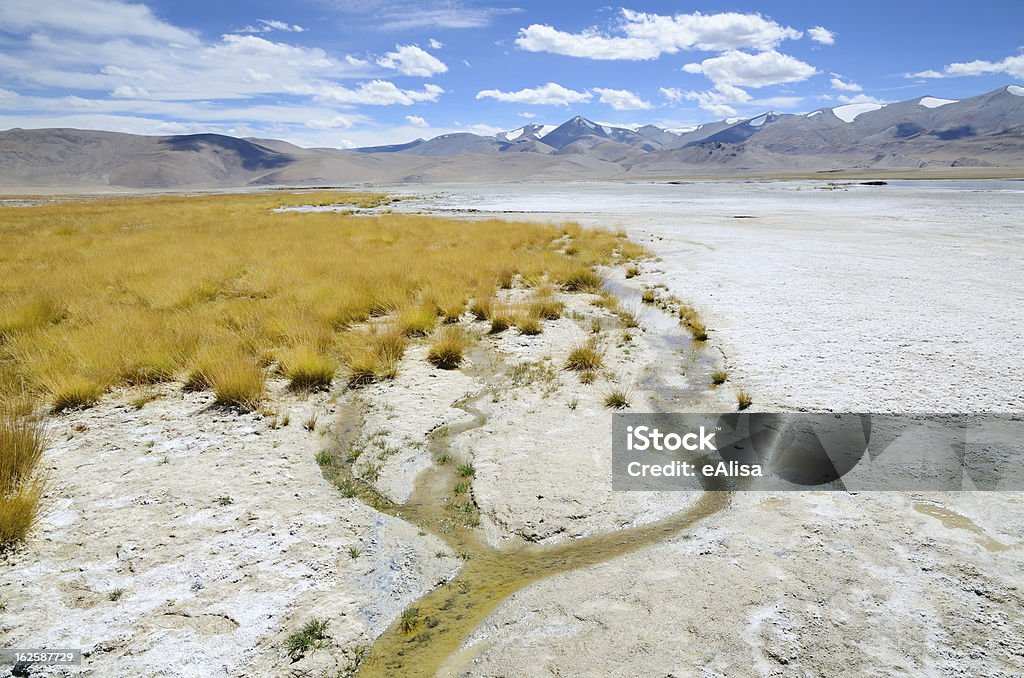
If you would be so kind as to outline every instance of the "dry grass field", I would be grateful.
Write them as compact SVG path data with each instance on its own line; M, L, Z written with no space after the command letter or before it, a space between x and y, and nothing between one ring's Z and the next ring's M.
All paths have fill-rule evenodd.
M264 400L266 376L279 373L296 390L326 389L338 375L353 386L394 376L409 341L435 341L434 360L443 367L456 367L467 339L441 327L473 309L491 308L496 290L516 282L536 289L534 304L512 312L511 323L531 327L529 316L550 314L549 285L575 291L600 285L593 266L637 257L643 250L619 234L576 227L356 212L274 212L275 207L316 203L352 204L354 208L376 208L389 200L385 195L365 193L276 193L115 198L55 202L0 210L0 409L3 413L1 535L6 542L24 535L32 521L24 508L38 502L42 480L34 470L43 443L36 423L39 414L91 406L113 387L180 380L186 389L211 389L220 405L253 410Z

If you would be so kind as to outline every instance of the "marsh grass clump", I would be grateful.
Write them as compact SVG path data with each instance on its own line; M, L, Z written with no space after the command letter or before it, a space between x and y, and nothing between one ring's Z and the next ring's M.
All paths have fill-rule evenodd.
M642 302L646 304L654 304L657 300L657 294L655 290L651 288L645 288L642 293Z
M210 386L214 393L216 404L223 407L235 408L247 412L256 410L266 395L265 375L255 361L238 358L228 359L213 367L208 375Z
M407 309L399 314L396 323L402 334L407 337L421 337L430 334L436 327L438 323L438 317L434 309L428 306L423 305Z
M625 275L626 278L629 279L636 277L640 275L640 271L639 267L634 265L635 266L630 266L626 268Z
M351 335L349 339L350 343L344 349L346 365L348 369L348 385L353 386L360 386L386 379L394 378L397 374L399 363L404 355L408 341L402 333L393 329L387 329L377 333L359 333Z
M432 365L441 369L449 370L458 368L463 362L465 352L470 343L469 338L463 329L458 327L445 327L441 331L428 350L427 359Z
M490 334L499 334L515 324L515 317L509 309L502 308L494 310L490 317Z
M336 370L336 364L328 357L320 354L308 347L300 347L295 349L282 360L281 368L284 376L289 381L289 389L294 391L311 392L329 388Z
M520 314L515 321L515 325L518 331L523 335L532 336L541 334L543 330L543 326L538 318L531 314Z
M471 462L466 462L461 464L457 467L456 472L459 477L466 478L474 477L476 473L476 470L474 466Z
M41 425L8 413L0 412L0 551L25 539L39 518L43 493L48 477L37 468L47 444L46 436Z
M560 318L564 309L564 304L551 297L538 297L531 301L527 308L528 314L538 319L551 320L556 320Z
M702 342L708 340L707 328L696 309L691 306L685 304L680 306L678 313L680 318L681 324L686 327L695 341Z
M73 374L50 378L47 387L51 394L51 411L55 413L88 408L96 404L104 394L106 389L102 384L87 378Z
M723 384L727 380L728 376L726 371L722 370L716 370L711 373L711 381L713 385L717 386Z
M601 367L603 363L604 352L600 348L594 340L588 340L586 343L577 345L571 349L565 363L565 369L574 371L587 372L591 372L595 371Z
M494 298L489 296L474 299L470 307L470 311L476 321L486 321L490 319L494 310L495 302Z
M294 632L287 637L285 644L285 648L289 656L294 660L300 658L307 652L316 648L322 647L328 638L327 631L329 624L329 620L321 618L312 618L303 625L300 630Z
M398 626L401 632L407 634L412 632L418 628L421 622L420 610L419 607L414 606L403 610L399 619Z
M586 266L577 266L569 269L555 276L555 282L568 292L579 292L600 293L603 288L603 278L591 268Z
M751 395L743 389L740 389L736 395L738 410L744 410L750 407L753 403L753 399Z
M595 382L597 378L597 373L593 370L587 370L580 373L580 382L583 384L591 384Z
M630 396L627 390L619 388L614 388L605 394L603 401L605 407L612 409L624 409L630 407Z

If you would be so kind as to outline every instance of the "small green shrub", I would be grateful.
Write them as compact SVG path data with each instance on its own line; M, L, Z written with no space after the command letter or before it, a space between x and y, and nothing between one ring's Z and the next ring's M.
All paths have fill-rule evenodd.
M312 618L300 630L290 634L286 640L285 648L289 656L293 659L301 658L305 653L314 648L321 647L328 638L327 631L329 624L329 619Z

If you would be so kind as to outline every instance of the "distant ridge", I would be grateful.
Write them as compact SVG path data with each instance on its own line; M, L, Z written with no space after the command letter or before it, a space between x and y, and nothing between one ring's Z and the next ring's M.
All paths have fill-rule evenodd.
M532 124L490 136L459 132L400 144L352 149L306 149L278 140L242 139L214 134L147 136L73 129L16 129L0 132L0 189L27 188L85 190L112 188L143 189L210 188L273 185L327 185L358 182L423 182L598 178L859 169L966 167L1024 167L1024 86L1010 85L976 97L955 100L926 96L889 104L847 104L800 114L766 112L749 119L723 121L672 131L649 125L633 129L598 123L577 115L559 125Z

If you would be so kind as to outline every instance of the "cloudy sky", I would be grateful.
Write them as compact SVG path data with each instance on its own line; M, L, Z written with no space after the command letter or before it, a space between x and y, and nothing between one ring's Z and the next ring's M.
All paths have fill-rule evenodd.
M728 117L751 117L767 110L799 112L856 101L895 101L926 95L960 99L1024 80L1024 1L1015 0L956 3L910 0L730 2L631 2L624 5L528 0L430 0L423 2L352 0L232 1L0 0L0 127L74 127L151 134L210 132L285 139L301 145L342 147L401 142L458 130L489 134L531 122L559 123L578 113L598 122L678 127Z

